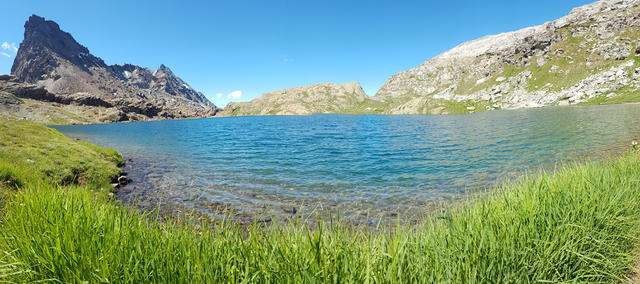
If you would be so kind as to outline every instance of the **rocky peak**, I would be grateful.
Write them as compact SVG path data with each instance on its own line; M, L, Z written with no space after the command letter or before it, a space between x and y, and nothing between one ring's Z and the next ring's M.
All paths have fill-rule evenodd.
M156 76L164 74L171 75L173 76L173 72L168 67L163 64L162 63L156 71Z
M130 64L107 66L102 59L91 54L88 49L77 42L69 33L62 31L57 23L34 15L25 22L24 39L20 46L12 67L12 74L22 81L35 84L56 95L72 97L82 94L91 98L105 102L132 117L142 115L141 119L200 117L214 115L217 109L203 94L194 90L177 76L167 66L161 65L156 71Z
M56 65L59 58L68 61L87 72L89 67L106 67L105 63L101 59L91 55L88 49L77 42L74 39L69 33L62 31L57 23L43 18L36 15L32 15L25 24L24 39L17 54L12 67L12 73L22 80L33 83L41 79L43 75L47 75L51 70L52 65Z
M23 44L38 44L50 48L52 51L64 54L74 55L82 53L89 53L89 50L85 47L76 42L70 34L62 31L57 23L45 19L36 15L32 15L27 21L24 26L25 28Z
M353 81L355 82L350 82L342 84L342 87L349 92L353 93L364 94L366 97L366 94L363 89L359 82Z

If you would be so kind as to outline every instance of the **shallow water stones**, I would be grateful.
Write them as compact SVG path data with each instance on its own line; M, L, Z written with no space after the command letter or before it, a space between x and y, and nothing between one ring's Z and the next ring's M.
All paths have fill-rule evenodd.
M131 180L132 179L130 179L126 176L120 176L118 179L118 185L120 186L124 186L128 184Z
M293 208L285 208L282 210L286 213L294 215L297 214L298 211L296 207L291 207Z
M272 218L270 217L267 217L263 218L257 221L257 223L268 223L272 222Z

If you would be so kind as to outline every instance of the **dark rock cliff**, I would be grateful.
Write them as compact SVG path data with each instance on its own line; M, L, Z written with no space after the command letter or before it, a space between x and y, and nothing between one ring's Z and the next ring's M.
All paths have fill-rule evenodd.
M61 30L55 22L33 15L25 24L24 40L21 44L13 64L11 72L18 80L41 87L56 97L58 101L81 103L106 107L116 107L121 111L137 117L143 116L149 119L170 118L207 117L215 114L219 109L201 93L192 89L188 84L174 74L168 67L161 64L157 71L129 64L119 65L106 65L102 59L91 54L87 48L76 42L70 34Z

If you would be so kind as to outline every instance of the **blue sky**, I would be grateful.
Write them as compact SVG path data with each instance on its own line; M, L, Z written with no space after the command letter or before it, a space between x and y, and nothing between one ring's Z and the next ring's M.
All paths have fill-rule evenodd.
M12 44L18 45L23 39L23 24L32 13L55 21L95 55L101 57L108 64L130 63L155 69L161 64L167 65L179 76L197 90L201 91L217 105L222 107L230 101L247 101L270 91L324 82L341 83L358 80L369 95L373 95L391 75L417 66L426 60L463 42L487 35L510 31L550 21L565 15L573 8L594 1L566 0L514 0L484 1L470 0L448 1L351 1L327 0L305 1L282 0L266 1L94 1L38 1L23 0L5 2L0 13L0 43L4 43L0 50L0 73L9 73L15 54Z

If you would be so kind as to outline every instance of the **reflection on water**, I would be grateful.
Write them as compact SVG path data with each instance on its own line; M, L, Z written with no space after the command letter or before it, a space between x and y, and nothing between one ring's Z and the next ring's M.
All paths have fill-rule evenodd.
M497 182L543 167L551 168L561 162L601 157L609 153L619 151L640 134L640 105L614 105L608 106L573 107L484 112L467 115L415 116L323 115L293 117L243 117L55 127L67 135L118 149L129 160L127 170L135 182L117 194L126 201L136 200L143 205L167 203L214 213L226 206L246 215L266 213L287 216L294 207L304 213L318 207L355 219L367 216L417 215L433 204L453 199L468 191L490 187Z

